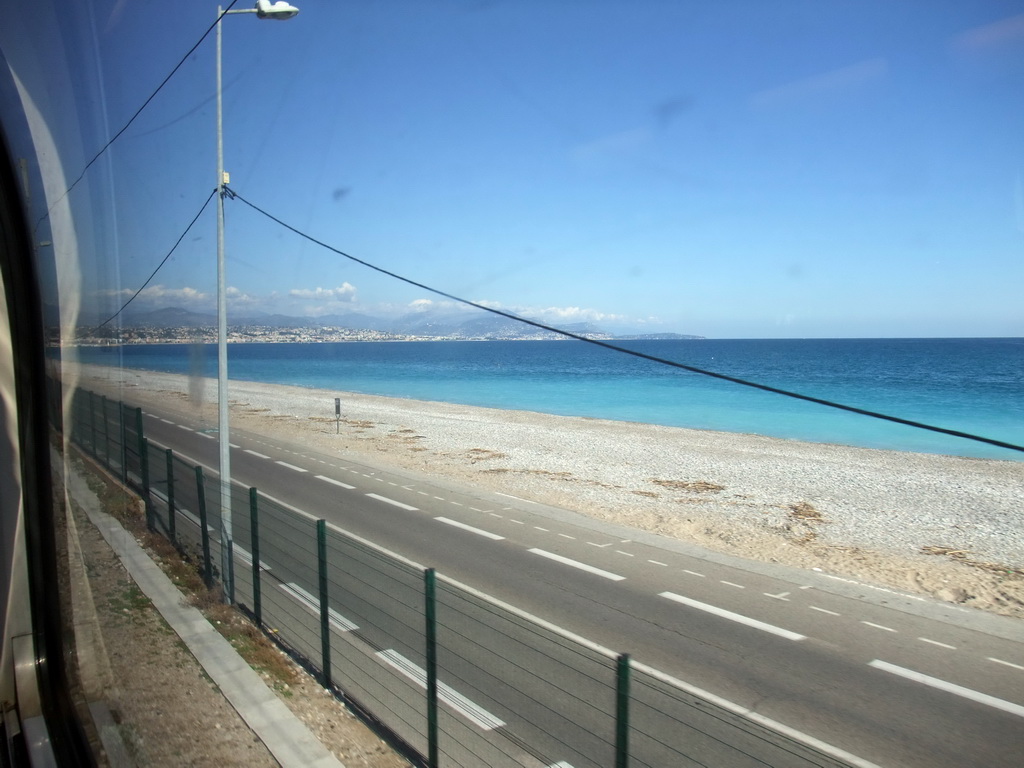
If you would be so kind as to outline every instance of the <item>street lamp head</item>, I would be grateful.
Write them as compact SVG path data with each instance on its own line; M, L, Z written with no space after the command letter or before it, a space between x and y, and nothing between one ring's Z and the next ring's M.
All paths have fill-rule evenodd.
M291 18L299 13L299 9L283 0L278 0L272 3L268 0L257 0L255 8L258 18L265 19L286 20Z

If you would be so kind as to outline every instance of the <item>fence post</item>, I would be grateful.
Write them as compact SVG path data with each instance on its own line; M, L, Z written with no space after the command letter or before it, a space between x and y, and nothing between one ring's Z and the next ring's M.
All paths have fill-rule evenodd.
M90 390L86 390L88 397L88 405L90 417L90 426L91 452L94 457L98 457L98 453L96 439L96 424L95 401L94 393Z
M140 475L144 446L143 417L141 407L134 408L135 418L135 426L136 430L140 465Z
M197 497L198 501L203 560L203 578L207 588L211 588L213 583L210 550L209 533L207 523L207 515L204 476L201 466L195 466Z
M250 544L252 560L253 606L254 615L257 626L262 627L261 579L258 510L258 493L256 487L250 487L249 491L250 505Z
M425 614L425 642L426 660L427 712L428 764L429 768L438 768L439 762L438 727L437 645L436 640L436 573L434 568L429 568L424 571Z
M121 470L121 479L123 484L127 485L128 478L127 461L127 444L126 446L127 434L124 416L124 405L122 401L118 401L119 429L120 454Z
M174 492L174 473L173 450L167 447L165 454L166 458L167 494L168 506L168 535L173 544L177 544L176 535L176 514Z
M103 423L104 445L104 455L105 465L109 470L110 462L110 453L109 449L110 429L108 414L108 405L107 398L104 394L101 401L102 403Z
M148 442L144 437L140 441L140 472L147 527L150 531L155 531L154 512L150 483L148 453Z
M325 687L330 688L332 679L331 658L330 621L328 592L328 581L326 547L326 521L320 518L317 522L317 541L321 635L323 682Z
M629 761L629 726L630 676L630 654L621 654L617 660L616 683L616 713L615 764L616 768L627 768Z

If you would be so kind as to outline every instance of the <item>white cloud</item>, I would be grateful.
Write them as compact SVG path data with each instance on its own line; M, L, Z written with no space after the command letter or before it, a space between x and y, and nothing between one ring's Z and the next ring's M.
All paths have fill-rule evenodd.
M816 100L827 95L848 91L876 79L883 77L888 71L888 64L885 58L876 57L833 70L816 74L755 93L751 98L751 104L755 107L785 106L790 104Z
M312 299L317 301L340 302L350 302L355 300L356 288L347 282L335 288L324 288L318 287L314 289L293 289L289 291L289 296L293 298L304 299Z

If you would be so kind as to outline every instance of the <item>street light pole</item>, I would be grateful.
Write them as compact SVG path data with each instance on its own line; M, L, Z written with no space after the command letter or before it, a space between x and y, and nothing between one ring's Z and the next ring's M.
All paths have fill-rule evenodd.
M227 292L225 268L224 223L224 198L226 191L223 150L222 37L221 20L224 15L239 13L255 13L262 19L286 20L296 15L299 10L286 2L279 1L272 4L267 0L257 0L255 8L223 11L220 5L217 10L216 51L216 78L217 206L217 297L218 319L218 423L221 537L221 576L225 601L233 603L234 595L232 552L232 521L228 392L227 321Z

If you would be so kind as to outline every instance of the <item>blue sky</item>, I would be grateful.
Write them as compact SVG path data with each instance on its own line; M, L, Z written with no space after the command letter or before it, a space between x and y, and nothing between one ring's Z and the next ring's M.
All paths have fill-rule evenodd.
M613 330L687 333L718 337L1022 336L1024 325L1024 2L610 2L590 0L408 2L304 0L297 18L277 23L242 14L224 19L225 164L234 190L274 215L355 256L465 298L557 323L590 321ZM115 307L145 281L215 185L214 41L212 34L93 171L110 181L118 211L116 269L87 274L87 288L102 306ZM369 271L290 234L237 201L227 202L229 312L398 314L438 307L443 300ZM217 7L185 2L168 14L154 14L154 5L115 1L94 20L102 61L109 134L121 126L212 22ZM140 308L175 306L214 311L215 223L212 205L137 303Z

